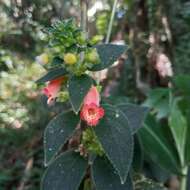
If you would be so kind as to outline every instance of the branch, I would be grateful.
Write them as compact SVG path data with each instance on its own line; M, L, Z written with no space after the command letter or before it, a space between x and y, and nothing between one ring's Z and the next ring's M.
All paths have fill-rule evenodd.
M109 43L111 35L113 23L116 10L116 8L118 0L114 0L114 2L112 10L111 17L108 28L106 39L105 43Z

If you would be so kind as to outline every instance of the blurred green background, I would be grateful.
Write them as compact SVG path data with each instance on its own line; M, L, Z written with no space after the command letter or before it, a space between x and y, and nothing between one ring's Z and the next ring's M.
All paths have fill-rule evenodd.
M79 22L80 21L79 0L1 0L0 3L0 190L38 190L40 186L40 179L44 170L43 161L43 147L42 138L44 128L56 109L47 107L45 98L41 92L41 87L36 86L35 81L46 71L43 67L35 61L36 57L45 51L46 45L44 41L44 37L43 28L49 26L57 20L73 17ZM155 59L156 55L163 54L168 62L174 74L190 74L190 1L186 0L119 0L114 21L111 41L117 44L129 44L130 51L124 64L119 64L109 71L107 75L107 79L103 81L105 95L114 95L127 97L131 102L140 103L146 99L149 90L156 87L168 87L168 77L163 77L157 68ZM107 33L109 19L113 2L112 0L91 0L89 3L88 15L89 19L89 36L104 41ZM168 182L168 178L160 171L163 175L154 172L154 166L147 176L167 184L172 189L176 189Z

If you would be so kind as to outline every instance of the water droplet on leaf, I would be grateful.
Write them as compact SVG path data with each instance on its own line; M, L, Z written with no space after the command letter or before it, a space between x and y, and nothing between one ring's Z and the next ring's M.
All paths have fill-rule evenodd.
M119 116L118 112L117 114L116 112L115 117L118 118Z

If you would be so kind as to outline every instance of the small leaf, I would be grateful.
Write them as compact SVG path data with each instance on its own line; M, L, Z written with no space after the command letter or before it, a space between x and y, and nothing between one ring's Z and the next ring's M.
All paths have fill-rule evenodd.
M163 168L173 173L179 174L180 168L180 166L177 153L175 147L173 147L173 145L167 138L164 134L165 131L162 131L161 126L158 125L158 124L152 116L148 116L146 120L143 128L140 129L138 133L141 139L142 144L145 152L148 157ZM168 126L163 126L166 127Z
M45 160L45 165L47 165L65 143L68 139L74 132L77 125L79 121L79 117L78 117L72 112L66 112L68 113L63 112L59 114L54 118L52 119L45 130L44 135L44 142Z
M184 164L185 158L184 159L186 139L187 131L187 121L185 117L183 115L181 111L178 106L178 100L176 99L174 99L172 104L171 107L171 113L169 117L169 125L175 141L178 152L181 162L181 164Z
M97 136L107 156L117 171L120 177L122 183L124 183L125 182L128 175L129 170L131 166L133 154L133 136L132 136L128 121L123 113L118 109L117 108L110 105L104 105L105 113L105 115L103 119L101 119L99 124L94 129Z
M81 157L78 153L72 152L66 152L59 156L49 167L45 173L42 182L41 189L44 190L77 190L85 174L88 164L88 162Z
M124 113L127 118L129 122L129 126L131 127L132 131L133 134L137 132L137 130L141 128L143 126L143 122L148 111L148 108L132 104L126 103L124 104L117 104L117 107Z
M65 68L61 67L58 68L49 70L47 74L46 74L35 82L38 83L42 83L53 80L60 77L65 75L66 73L67 75L67 72Z
M100 59L100 61L101 63L95 65L89 70L94 71L99 71L104 69L112 65L121 55L122 54L127 50L127 46L126 45L122 45L106 44L100 44L102 45L97 45L96 48L98 52Z
M92 174L93 180L95 184L97 190L133 190L133 185L130 177L129 176L124 184L121 184L119 177L117 174L117 173L113 167L108 160L102 157L97 157L94 162L93 166L92 167Z
M69 82L69 86L68 88L70 97L70 101L74 111L75 111L77 114L80 109L83 102L83 100L86 95L91 87L93 83L93 80L87 75L83 75L79 76L74 76L70 78Z

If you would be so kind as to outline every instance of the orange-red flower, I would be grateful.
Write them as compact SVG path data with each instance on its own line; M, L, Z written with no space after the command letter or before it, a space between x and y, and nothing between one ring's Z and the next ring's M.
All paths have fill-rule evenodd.
M65 77L61 77L57 79L55 79L53 80L48 82L47 86L43 89L43 93L48 97L47 104L50 105L55 101L55 99L57 96L59 92L61 87L61 83L63 82L64 78Z
M101 118L104 116L104 109L99 105L100 103L100 96L98 91L96 87L94 85L89 91L84 99L83 105L80 114L80 116L82 120L86 121L89 126L96 126Z

